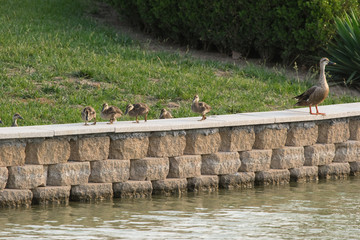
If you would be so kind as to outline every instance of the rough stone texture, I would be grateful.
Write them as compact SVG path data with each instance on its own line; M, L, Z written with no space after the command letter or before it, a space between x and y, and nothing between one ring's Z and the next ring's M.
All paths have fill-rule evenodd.
M30 189L41 186L45 186L46 184L46 179L44 173L44 167L41 165L27 165L23 166L16 166L8 167L8 171L9 173L7 185L6 187L12 189Z
M147 157L149 158L131 160L130 167L130 179L133 180L143 181L146 180L162 180L166 178L169 172L169 159L167 158L155 158Z
M149 139L147 135L136 135L132 134L130 135L122 135L117 139L111 139L110 147L109 158L114 159L140 159L146 157L147 155L148 150L149 146Z
M8 169L5 167L0 167L0 190L4 189L7 183L8 177Z
M68 204L70 195L70 192L71 186L49 186L45 187L42 187L36 188L32 190L33 194L33 203L42 205L55 204Z
M253 145L255 141L255 135L254 128L250 126L248 127L240 127L222 128L220 129L221 143L219 150L220 151L227 151L231 152L238 151L246 151L251 150Z
M241 188L252 188L254 185L255 177L255 173L253 172L238 172L238 173L226 175L221 175L219 178L219 186L222 188L228 189Z
M350 174L353 176L359 176L360 174L360 162L351 162L349 163L350 165Z
M314 166L325 165L329 164L333 161L335 154L335 145L333 144L316 144L312 146L305 146L304 149L305 162L304 163L305 166Z
M239 170L239 171L244 172L248 172L265 171L270 169L272 150L250 150L252 151L248 151L240 152L241 166Z
M153 194L158 194L167 196L174 195L181 195L187 191L187 180L184 178L168 178L164 180L162 180L152 181L153 189Z
M70 156L70 145L67 140L55 139L48 139L50 140L45 140L29 142L26 147L26 156L25 160L26 164L50 164L63 163L67 162Z
M331 164L320 166L319 167L318 172L319 178L326 179L336 179L345 178L349 176L350 172L350 167L349 163L331 163Z
M70 141L71 151L70 160L75 161L86 161L103 160L108 158L109 154L110 138L108 137L87 137L85 138L79 138L75 141Z
M303 166L305 161L304 152L304 148L302 147L285 147L278 149L274 149L272 153L271 166L269 166L273 169L283 169L298 168Z
M169 170L168 178L187 178L196 177L201 175L201 168L202 160L201 155L183 155L185 156L173 157L169 158L170 167Z
M314 181L318 180L318 167L316 166L302 166L304 167L290 169L290 180L292 181L299 182L303 182Z
M286 142L287 136L287 125L279 124L272 124L274 125L259 126L255 127L255 140L253 148L256 149L272 149L284 147Z
M289 183L290 179L290 174L289 170L285 169L271 169L267 171L264 171L256 172L255 177L255 184L260 185L273 185L284 184Z
M56 186L65 186L83 184L87 183L90 175L90 162L68 162L66 163L61 163L53 165L48 165L48 172L47 185Z
M212 175L206 176L208 175L202 175L202 176L186 179L188 180L188 184L187 186L189 191L196 192L208 191L207 192L217 191L219 187L219 177L216 175Z
M128 182L114 183L113 185L114 197L119 198L140 198L151 197L153 189L153 187L151 181L126 181Z
M193 130L187 131L186 136L186 147L184 151L184 154L194 155L203 154L207 154L216 153L218 150L221 142L221 138L218 129L206 129L204 130Z
M219 152L213 154L203 155L202 157L201 174L204 175L213 175L232 174L238 172L239 169L241 165L241 161L238 153L236 152Z
M76 185L71 187L70 198L70 200L75 201L89 201L111 199L113 198L113 194L112 183L88 183L86 184Z
M4 142L0 143L0 167L15 166L20 166L25 164L25 143L17 142Z
M338 120L330 120L322 122L318 125L318 143L333 143L346 142L349 138L350 137L349 124L347 120L340 121Z
M5 189L0 191L0 208L17 207L25 206L28 207L30 206L32 202L33 194L31 190L27 190L9 189Z
M152 134L149 139L149 145L148 156L155 157L168 157L179 156L183 155L185 147L186 147L186 142L185 131L181 131L179 132L176 131L172 132L157 132Z
M335 144L335 148L336 148L335 152L335 156L333 160L333 162L351 162L360 161L360 141L354 141L350 140L345 142Z
M360 140L360 118L354 118L356 119L351 119L349 122L350 139L351 140Z
M104 183L123 182L128 180L130 176L130 160L103 160L99 161L94 161L90 162L91 166L91 173L89 178L89 182Z
M290 124L290 127L287 134L286 145L289 146L306 146L315 144L317 142L318 134L318 126L313 122L307 122L305 123L294 123Z

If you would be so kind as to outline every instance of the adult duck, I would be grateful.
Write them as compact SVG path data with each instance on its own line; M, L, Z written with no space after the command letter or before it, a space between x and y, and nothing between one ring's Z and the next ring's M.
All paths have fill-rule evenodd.
M295 97L293 97L299 101L294 105L299 106L309 106L310 112L310 114L315 115L327 115L324 113L320 113L318 109L318 104L322 103L325 100L329 93L329 88L328 84L326 80L325 69L326 65L334 65L337 63L332 62L327 58L321 58L320 63L320 73L319 80L318 84L310 88L303 93ZM315 106L316 110L316 114L312 112L312 106Z
M19 119L23 119L23 118L19 113L15 113L13 116L12 121L12 127L17 127L18 126L17 121Z

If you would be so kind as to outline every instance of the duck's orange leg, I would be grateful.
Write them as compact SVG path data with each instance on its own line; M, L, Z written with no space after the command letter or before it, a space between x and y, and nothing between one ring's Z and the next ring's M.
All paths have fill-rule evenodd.
M318 107L319 106L315 105L316 109L316 113L317 115L321 115L325 116L327 114L323 113L320 113L318 109Z
M310 106L309 104L310 113L311 115L315 115L316 114L312 112L311 104Z

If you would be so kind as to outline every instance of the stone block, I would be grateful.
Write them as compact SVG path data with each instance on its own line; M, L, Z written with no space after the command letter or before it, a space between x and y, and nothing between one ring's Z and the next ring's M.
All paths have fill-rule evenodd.
M88 161L101 160L108 159L109 153L110 142L110 138L108 137L85 137L83 138L79 138L76 140L71 140L70 143L71 149L70 160L75 161Z
M186 135L185 131L174 131L170 132L156 132L152 133L149 139L149 145L148 156L153 157L170 157L179 156L183 155L185 147L186 147L186 139L185 135Z
M304 149L305 162L304 163L305 166L314 166L325 165L330 164L333 160L335 156L335 145L333 144L314 144L316 145L309 146L305 146Z
M0 167L0 190L3 190L5 187L7 183L8 177L8 169L5 167Z
M319 178L326 179L337 179L346 178L349 176L350 172L350 167L349 163L331 163L331 164L320 166L319 165L318 172Z
M305 161L304 152L304 148L302 147L283 147L285 148L274 149L272 153L271 166L269 166L273 169L283 169L298 168L303 166Z
M221 142L221 138L218 129L203 129L199 130L190 130L186 132L186 146L184 152L184 154L195 155L216 153L218 150Z
M255 177L255 184L258 185L276 185L289 183L290 179L290 174L289 170L285 169L271 169L267 171L264 171L256 172Z
M0 167L16 166L20 166L25 164L25 147L26 147L25 143L24 143L12 141L8 142L1 142L0 145Z
M187 192L187 180L184 178L168 178L164 180L162 180L152 181L153 189L153 194L158 194L167 196L174 195L181 195L186 192Z
M123 182L128 180L130 176L130 160L116 160L110 159L112 160L108 160L94 161L90 162L91 168L91 173L89 178L89 182L104 183Z
M313 122L306 122L304 123L292 123L289 125L289 129L287 134L286 145L289 146L307 146L315 144L317 142L318 134L318 126Z
M240 152L241 166L239 170L239 171L244 172L248 172L265 171L270 169L272 150L250 150L252 151L248 151Z
M335 156L333 160L333 162L351 162L360 161L360 141L356 141L351 140L341 143L336 143L335 146Z
M318 180L318 167L316 166L305 166L298 168L294 168L290 169L290 179L291 181L300 182L305 182L314 181Z
M70 156L70 145L68 141L63 139L50 139L46 140L36 140L29 142L26 146L26 151L25 149L26 154L25 163L28 164L50 164L63 163L67 162Z
M111 199L113 198L113 194L112 183L86 183L88 184L84 184L76 185L71 187L70 198L70 200L75 201L94 201Z
M360 140L360 118L357 117L357 118L350 119L349 123L350 139L351 140Z
M185 178L196 177L201 175L201 166L202 160L201 155L183 155L185 156L173 157L169 158L170 167L169 170L168 178Z
M227 151L231 152L238 151L247 151L251 150L253 145L255 141L255 134L254 129L251 125L246 127L238 127L222 128L219 130L221 138L221 144L219 148L219 151Z
M253 149L274 149L284 147L286 142L287 137L288 125L284 124L275 124L271 125L257 126L255 128L255 140L254 144Z
M360 162L351 162L349 163L350 165L350 174L353 176L359 176L360 174Z
M329 120L321 122L318 125L318 143L333 143L346 142L350 137L349 125L349 121L347 120L341 120L335 119L333 120Z
M197 192L204 192L202 191L210 192L217 191L219 187L219 177L216 175L203 175L201 176L192 178L188 178L188 183L187 188L188 186L188 191Z
M149 139L148 134L140 133L134 133L132 134L121 134L112 136L111 139L109 157L111 159L139 159L144 158L147 156L149 145Z
M255 177L255 173L253 172L238 172L234 174L223 175L219 176L219 185L220 187L225 189L244 188L252 188L254 185Z
M30 189L41 186L45 186L46 184L46 179L44 173L44 167L41 165L26 165L22 166L16 166L8 167L8 173L9 173L7 185L6 187L12 189Z
M162 180L166 178L169 172L169 159L167 158L159 158L149 157L147 158L131 160L130 165L130 179L133 180L143 181L148 180Z
M238 153L236 152L219 152L217 153L204 155L202 156L201 173L203 175L213 175L232 174L238 172L239 169L241 165L241 161Z
M151 197L153 189L153 187L151 181L131 181L130 179L130 181L118 183L114 183L113 185L114 197L119 198L140 198Z
M48 187L43 187L35 188L32 190L33 194L33 203L42 205L55 204L68 204L70 195L70 192L71 186L46 186Z
M66 186L83 184L87 183L90 175L90 162L68 162L66 163L61 163L48 166L48 172L47 185L54 186Z
M5 189L0 191L0 208L19 207L30 207L32 202L33 195L31 190L7 189Z

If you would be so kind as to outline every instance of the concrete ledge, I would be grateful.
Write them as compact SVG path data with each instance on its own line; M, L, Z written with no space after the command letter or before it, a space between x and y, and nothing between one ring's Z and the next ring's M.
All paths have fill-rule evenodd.
M209 116L207 120L199 122L199 117L152 120L148 120L148 122L139 124L133 124L132 121L119 121L111 125L104 122L99 122L93 126L84 126L84 123L65 124L55 125L30 126L13 128L9 127L1 128L0 135L0 139L33 138L38 138L73 135L79 135L101 133L121 133L146 132L182 130L208 128L229 127L238 126L296 122L315 121L339 118L360 116L360 103L346 103L348 104L326 105L319 106L321 112L325 112L326 116L315 115L310 115L307 108L299 108L280 111L262 112L242 113L227 115L215 115Z

